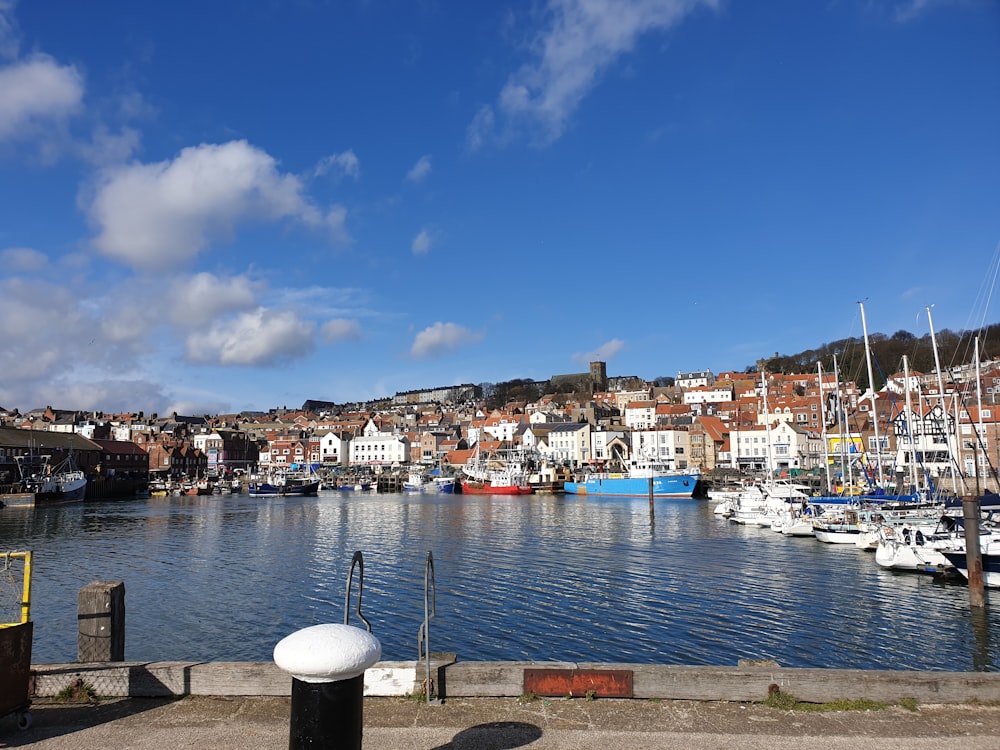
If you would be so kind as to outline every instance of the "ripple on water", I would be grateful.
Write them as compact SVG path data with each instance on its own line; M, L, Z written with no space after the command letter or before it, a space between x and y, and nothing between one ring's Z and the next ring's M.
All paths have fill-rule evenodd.
M980 622L970 616L966 588L880 569L870 553L731 524L714 516L710 502L661 501L650 520L647 500L564 496L494 497L326 494L316 498L159 498L121 503L93 503L32 511L0 510L0 537L10 548L32 548L36 555L32 615L35 622L34 659L41 662L72 661L76 647L75 607L78 590L93 579L126 581L127 658L139 660L269 660L275 643L290 632L316 623L342 621L348 571L355 549L364 553L363 610L389 659L416 659L417 633L423 616L426 555L433 551L437 607L431 630L431 650L456 652L462 660L528 659L723 665L745 658L772 658L787 666L925 669L999 669L1000 657L992 632L1000 631L1000 615L990 610ZM360 624L351 599L351 623Z

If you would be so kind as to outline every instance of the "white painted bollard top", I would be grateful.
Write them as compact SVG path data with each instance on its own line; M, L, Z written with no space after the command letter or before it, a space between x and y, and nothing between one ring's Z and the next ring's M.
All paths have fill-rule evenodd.
M342 681L359 676L381 658L381 644L376 637L364 630L353 626L340 624L321 624L302 629L285 637L274 647L273 658L276 665L300 681L314 683Z

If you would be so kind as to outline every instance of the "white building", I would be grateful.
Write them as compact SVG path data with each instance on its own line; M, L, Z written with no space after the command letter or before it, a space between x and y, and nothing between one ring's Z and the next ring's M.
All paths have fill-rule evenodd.
M350 457L350 440L342 438L336 431L330 431L320 437L320 463L327 464L331 464L344 466L348 465Z
M693 387L683 390L683 400L685 404L720 403L729 402L733 400L734 394L732 386L722 386L716 387L702 386Z
M588 422L559 424L553 427L548 436L548 456L554 460L569 461L577 465L591 461L591 428Z
M376 465L408 464L410 460L410 443L406 437L389 433L366 434L353 438L349 443L349 464L353 466Z
M631 437L633 459L644 459L657 461L662 463L671 469L687 469L690 455L690 436L686 429L667 427L662 427L655 429L647 429L633 430Z
M624 426L629 429L633 430L638 430L651 429L656 423L656 410L657 402L649 400L644 400L640 401L632 401L625 405L623 413L624 417Z
M734 429L730 432L731 467L747 471L762 471L779 472L794 469L807 470L821 465L826 458L821 437L817 434L788 422L777 422L772 424L769 431L765 424L742 430ZM770 451L768 444L770 438Z
M690 388L705 387L711 386L714 382L714 376L710 370L696 372L684 373L679 371L674 385L685 390Z

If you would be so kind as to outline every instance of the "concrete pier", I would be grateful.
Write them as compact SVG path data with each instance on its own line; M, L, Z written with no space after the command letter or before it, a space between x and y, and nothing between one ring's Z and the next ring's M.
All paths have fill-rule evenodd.
M524 672L590 670L630 672L633 699L732 702L765 701L773 685L803 701L817 703L863 699L895 704L903 700L937 704L1000 703L1000 672L947 672L784 668L769 664L726 667L696 667L642 664L605 664L562 662L461 662L450 654L431 654L431 664L441 698L518 698L526 694ZM53 697L78 677L93 686L97 695L112 697L224 696L290 696L292 678L271 662L120 662L114 663L33 665L34 696ZM365 671L364 695L371 697L401 697L421 693L423 661L381 661Z

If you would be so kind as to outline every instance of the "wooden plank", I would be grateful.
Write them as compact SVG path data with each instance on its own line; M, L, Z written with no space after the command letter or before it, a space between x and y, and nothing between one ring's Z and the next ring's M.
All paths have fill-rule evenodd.
M674 699L745 702L766 700L771 684L801 700L819 703L843 699L865 698L890 703L909 697L920 703L954 704L1000 702L1000 672L939 672L800 669L765 666L753 667L693 667L639 664L591 664L530 662L440 662L431 664L437 674L442 697L517 697L525 693L525 670L626 670L632 673L632 692L635 699ZM134 662L116 663L33 665L36 697L52 697L78 677L93 685L99 696L227 695L290 695L292 678L270 662ZM417 685L424 678L423 662L380 662L372 668L415 669Z
M575 669L577 664L569 662L463 662L459 661L447 666L444 670L446 689L442 696L481 697L517 697L523 694L523 672L525 668Z

